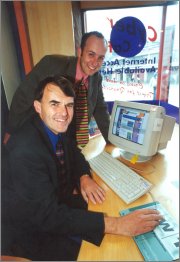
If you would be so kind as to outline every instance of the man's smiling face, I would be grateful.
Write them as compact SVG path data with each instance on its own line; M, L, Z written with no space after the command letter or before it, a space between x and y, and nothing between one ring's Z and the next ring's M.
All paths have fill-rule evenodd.
M35 100L34 102L34 106L36 111L40 116L42 120L51 131L56 134L66 131L68 127L72 120L73 116L74 99L73 97L69 97L65 95L59 87L52 83L48 83L45 88L42 99L39 101Z
M87 75L91 75L90 76L96 73L101 67L104 60L107 49L107 47L106 42L102 39L95 36L90 36L87 40L85 45L83 49L79 49L78 58L79 56L81 68L83 72Z

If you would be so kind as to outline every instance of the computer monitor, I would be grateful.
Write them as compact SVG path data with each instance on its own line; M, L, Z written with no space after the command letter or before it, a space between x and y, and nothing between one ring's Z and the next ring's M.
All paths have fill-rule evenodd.
M113 106L110 123L109 130L108 138L111 143L122 150L122 156L130 161L135 154L138 162L143 162L148 160L160 150L166 148L168 140L170 140L172 135L175 123L175 118L166 115L164 107L155 105L135 102L123 101L115 101Z

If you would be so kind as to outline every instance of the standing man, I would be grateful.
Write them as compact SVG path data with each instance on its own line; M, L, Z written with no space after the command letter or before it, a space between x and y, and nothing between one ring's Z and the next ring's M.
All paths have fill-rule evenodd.
M80 48L78 50L78 57L74 57L58 55L48 55L43 58L40 61L27 76L17 89L13 98L10 110L7 132L10 134L14 133L33 113L32 105L34 94L39 82L46 77L51 75L60 74L69 76L73 78L75 82L79 82L79 88L77 84L76 99L80 98L80 101L78 100L73 121L69 129L69 134L75 138L78 144L83 146L88 142L87 135L85 133L86 138L84 142L79 142L77 138L78 135L83 136L82 132L83 128L79 129L77 125L80 120L76 121L78 117L82 118L82 112L87 113L83 117L84 124L87 126L85 128L88 132L88 123L84 123L90 121L93 115L99 128L106 142L108 141L109 115L106 104L104 100L102 89L102 79L100 73L98 72L104 60L107 49L107 42L102 34L96 31L83 34ZM81 92L78 90L83 84L86 88L86 101L87 111L83 105L79 109L81 113L78 112L79 105L83 99L81 99Z
M1 240L2 246L1 250L3 254L25 257L35 261L73 261L77 259L78 254L82 238L96 245L100 245L103 239L105 233L107 233L130 236L147 232L153 229L159 222L162 218L156 210L141 209L123 217L110 217L106 216L102 213L87 211L87 204L88 200L100 204L105 200L105 193L96 183L91 177L89 164L76 146L70 138L66 136L66 131L73 117L74 93L71 82L67 79L61 76L48 77L42 81L36 91L34 102L34 106L36 114L30 119L14 134L10 138L5 146L7 153L6 164L2 179L2 203L1 208L2 220L2 235Z

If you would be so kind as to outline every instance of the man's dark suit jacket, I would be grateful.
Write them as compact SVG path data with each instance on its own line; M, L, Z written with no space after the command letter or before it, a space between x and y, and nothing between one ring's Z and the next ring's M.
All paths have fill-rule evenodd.
M37 87L40 81L48 76L57 74L66 75L71 77L75 79L76 72L77 58L75 57L56 55L48 55L41 59L40 61L27 76L17 89L13 98L9 114L8 129L7 131L11 134L20 126L22 125L32 113L33 111L32 107L34 98L34 91ZM106 103L105 104L102 89L102 79L101 75L97 71L93 76L89 76L88 91L88 116L90 120L93 115L102 134L106 141L108 140L109 116ZM69 129L71 131L71 135L75 137L75 130L74 119Z
M15 244L15 251L11 251L13 255L24 256L34 260L76 260L78 250L74 251L75 242L70 236L78 236L99 246L104 236L104 219L102 213L91 212L86 210L87 206L84 200L76 194L74 198L70 195L63 199L59 199L58 188L58 170L59 166L52 145L39 117L36 117L29 121L16 133L12 135L5 147L6 153L6 165L3 169L2 180L2 233L2 246L6 246L7 242L11 240L10 245ZM84 174L90 174L89 165L74 143L64 134L62 134L67 168L67 175L70 181L72 180L79 185L80 177ZM18 251L18 244L24 252Z

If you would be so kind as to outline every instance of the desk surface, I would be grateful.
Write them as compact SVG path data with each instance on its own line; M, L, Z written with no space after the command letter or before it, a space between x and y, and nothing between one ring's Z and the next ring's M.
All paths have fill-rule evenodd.
M106 199L104 203L95 205L90 202L88 206L89 210L107 213L110 216L119 216L119 211L131 207L151 202L155 200L159 201L171 214L179 222L179 125L176 124L172 137L168 144L166 149L162 150L157 154L148 162L132 165L138 169L143 170L143 172L135 171L147 179L154 185L151 194L148 193L132 203L128 205L123 202L94 172L93 177L97 182L106 192ZM77 261L143 261L144 260L135 243L131 237L118 236L109 234L106 234L102 242L100 248L94 245L85 241L83 241ZM106 150L111 153L115 148L112 146L107 146ZM130 166L129 162L126 161L121 158L119 159Z

